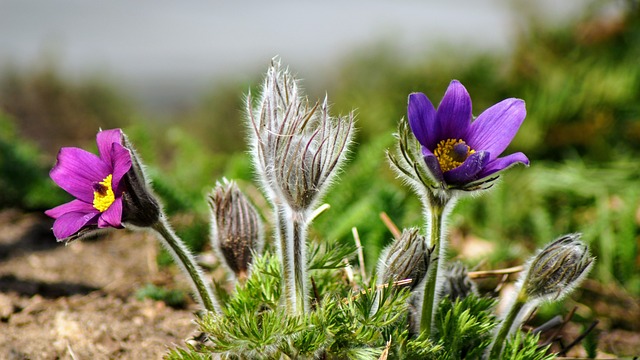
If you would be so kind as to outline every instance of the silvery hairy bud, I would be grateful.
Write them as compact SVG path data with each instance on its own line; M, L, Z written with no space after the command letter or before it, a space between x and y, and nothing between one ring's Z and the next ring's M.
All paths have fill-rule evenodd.
M158 222L160 218L161 210L159 202L153 193L149 180L144 171L144 166L135 150L126 135L123 133L123 145L130 151L132 160L132 167L123 178L126 190L123 194L123 222L136 226L143 227L150 227Z
M441 291L441 297L448 296L453 301L459 299L463 299L472 294L478 295L477 285L468 277L468 270L465 265L459 262L453 262L445 265L443 273L442 272L443 279Z
M311 209L316 201L327 188L345 157L353 132L354 113L345 117L331 117L328 112L328 103L326 97L323 103L310 104L299 88L296 80L287 69L281 69L279 61L274 60L267 73L259 104L255 109L251 109L251 97L248 97L249 124L251 131L253 158L263 186L272 203L284 202L296 211Z
M239 279L245 279L248 275L255 254L261 253L264 243L263 238L262 223L257 211L240 190L234 182L230 182L225 179L222 183L218 183L207 199L211 209L211 230L210 237L212 246L221 262Z
M403 285L413 289L421 282L427 272L430 261L431 252L426 246L424 236L419 235L419 231L416 227L403 230L401 237L397 239L382 252L378 265L377 272L379 275L378 284L384 284L408 279L412 279L411 283Z
M546 246L531 260L526 277L523 284L523 290L528 298L540 300L557 300L572 291L588 273L594 260L590 255L587 245L580 241L581 234L569 234L561 237Z

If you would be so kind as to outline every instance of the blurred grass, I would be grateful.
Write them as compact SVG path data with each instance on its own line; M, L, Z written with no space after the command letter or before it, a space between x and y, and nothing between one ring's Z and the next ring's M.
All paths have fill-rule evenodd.
M327 92L337 114L357 109L359 130L353 152L338 181L324 200L333 207L315 221L312 237L352 242L351 227L357 227L364 245L367 267L372 270L378 252L392 237L378 217L383 210L401 227L421 225L422 215L418 199L391 173L383 152L392 146L396 124L406 113L406 96L413 91L424 92L437 104L451 79L458 79L469 89L476 114L508 96L526 99L528 116L509 151L524 151L532 161L531 167L510 170L494 190L480 197L461 201L452 218L451 226L463 233L492 241L499 245L486 266L498 267L520 262L538 246L566 232L583 232L598 260L593 276L602 281L618 283L632 293L640 296L640 193L638 189L640 142L640 17L632 10L620 17L603 16L597 11L554 30L540 26L534 21L520 33L513 54L473 53L441 46L435 55L416 62L405 62L388 44L355 53L342 63ZM0 187L0 208L15 207L31 210L52 207L62 202L65 196L45 179L58 146L77 146L92 149L96 129L123 126L147 164L156 189L176 223L177 229L195 250L201 250L207 242L207 210L203 195L223 176L240 180L247 190L253 177L243 134L244 93L250 84L227 83L205 94L199 107L177 115L173 123L162 123L146 118L112 86L91 80L81 84L66 82L51 67L25 75L6 71L0 82L0 107L6 115L0 115ZM260 85L258 74L251 86Z

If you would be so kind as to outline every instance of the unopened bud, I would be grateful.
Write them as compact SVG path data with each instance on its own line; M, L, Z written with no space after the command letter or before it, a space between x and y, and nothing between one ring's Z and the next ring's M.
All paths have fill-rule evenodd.
M211 240L212 246L219 258L238 279L247 278L254 254L258 254L262 251L263 241L262 223L256 210L240 190L234 182L230 182L225 179L222 184L218 183L213 191L209 196L209 203L212 215L211 224Z
M160 218L161 210L159 203L152 191L150 183L145 173L143 164L139 156L131 144L127 136L123 134L123 145L130 151L132 160L132 165L130 169L123 178L123 182L126 190L123 193L123 222L136 226L143 227L150 227L157 223Z
M448 296L453 302L457 299L463 299L472 294L478 295L477 285L468 277L468 270L465 265L459 262L454 262L452 263L446 264L442 275L443 278L441 292L441 297L445 297Z
M588 246L579 240L582 234L569 234L561 237L547 245L531 261L523 286L523 290L529 299L545 300L558 299L569 293L588 274L594 259L590 256Z
M298 86L296 78L286 69L282 69L279 61L274 60L268 71L262 91L260 104L254 109L249 111L249 126L254 130L252 136L253 157L264 188L273 203L285 202L296 211L312 209L321 195L328 187L345 157L353 134L354 114L342 117L332 117L329 113L329 107L326 97L323 103L311 104Z
M389 247L385 249L381 255L378 265L379 283L383 284L402 280L411 279L411 283L404 285L412 289L416 287L422 280L426 274L429 267L431 252L426 246L424 236L419 235L417 227L409 229L405 229L399 238L394 241Z

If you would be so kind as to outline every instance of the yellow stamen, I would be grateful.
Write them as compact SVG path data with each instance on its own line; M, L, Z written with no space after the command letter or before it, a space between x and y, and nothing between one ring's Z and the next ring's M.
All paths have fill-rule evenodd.
M107 210L115 200L114 193L112 187L112 174L109 174L103 181L95 184L94 187L94 194L93 207L99 211L103 212Z
M456 168L462 164L467 158L471 154L475 153L475 150L471 149L462 139L448 139L440 141L433 152L439 162L442 172L445 172ZM457 145L463 145L462 147Z

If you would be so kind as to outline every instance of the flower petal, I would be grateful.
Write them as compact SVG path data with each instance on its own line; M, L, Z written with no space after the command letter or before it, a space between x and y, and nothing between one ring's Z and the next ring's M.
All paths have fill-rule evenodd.
M487 164L489 162L490 154L484 151L479 151L472 154L459 166L451 170L444 173L444 179L449 184L464 184L477 179L477 176Z
M114 165L112 157L112 143L122 144L122 133L121 129L113 129L109 130L105 130L97 132L96 141L100 157L102 160L113 168Z
M492 156L492 160L496 159L507 147L512 141L526 116L526 110L524 101L520 99L512 98L501 101L486 110L472 123L467 136L467 143L472 149L488 151Z
M122 213L123 207L122 198L120 197L115 199L115 200L108 209L101 214L98 220L98 227L101 228L109 227L120 228L122 227L121 220L122 222Z
M54 223L53 228L53 232L56 238L59 240L67 238L76 233L83 227L86 225L95 223L99 213L96 211L95 213L73 212L67 213L59 217Z
M458 80L453 80L450 84L437 110L436 123L438 127L438 140L457 139L465 139L472 117L472 106L471 99L465 87Z
M97 212L93 205L76 199L64 204L58 206L49 210L45 211L46 215L56 219L62 216L67 213L74 212L88 213L93 212Z
M523 152L518 152L501 158L496 159L488 163L486 167L482 169L478 177L478 179L486 177L499 171L501 171L514 165L520 163L529 166L529 160Z
M50 172L50 176L57 185L75 197L85 202L89 203L93 203L93 183L101 181L110 174L110 167L97 156L82 149L71 147L60 148L57 158L57 163Z
M443 182L444 180L443 174L438 160L434 154L429 150L425 147L422 147L423 158L430 173L433 179L434 180L439 183Z
M113 168L112 187L117 196L120 194L122 190L120 184L122 177L131 169L132 163L132 159L130 151L128 149L117 143L113 143L112 148L110 152L110 156L112 160L113 164Z
M430 149L434 149L439 137L436 132L436 111L433 105L424 93L413 93L409 95L407 113L410 127L414 135L420 143L422 145Z

